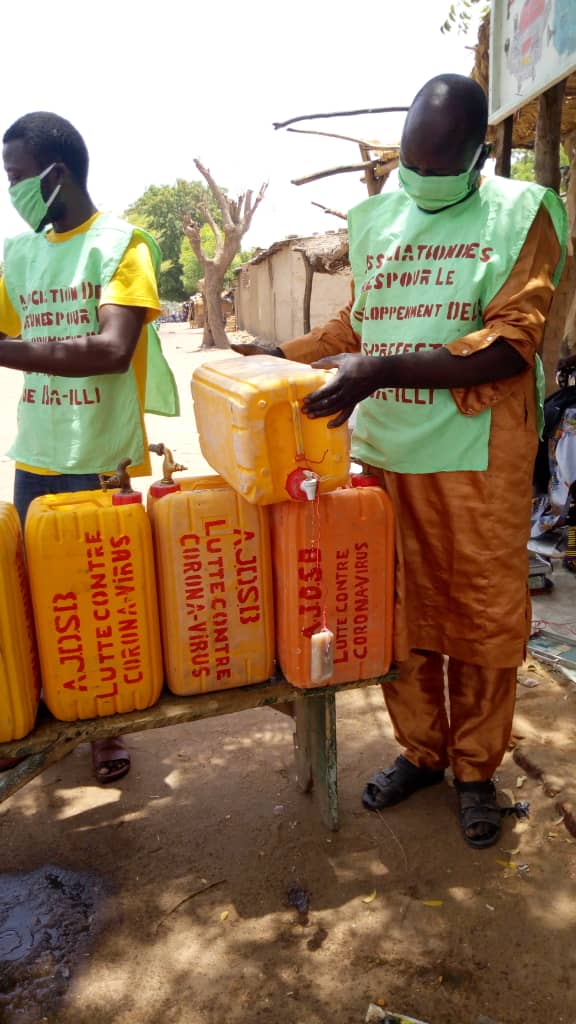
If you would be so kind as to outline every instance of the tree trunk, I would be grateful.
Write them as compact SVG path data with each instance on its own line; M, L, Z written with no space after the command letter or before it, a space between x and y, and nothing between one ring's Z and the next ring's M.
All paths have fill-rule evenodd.
M540 96L535 139L535 177L538 184L559 191L560 181L560 160L559 156L562 107L566 83L565 79L549 89Z
M240 250L242 238L249 229L254 213L264 196L267 187L264 183L255 199L250 189L234 200L226 196L212 177L209 170L196 158L194 163L206 181L209 189L220 210L222 221L221 227L216 222L206 201L203 210L206 223L210 226L216 243L214 256L208 256L202 246L199 224L188 215L184 216L183 227L194 252L204 271L205 325L202 348L215 347L225 349L230 347L225 328L221 297L225 275L234 257Z
M207 312L207 302L206 295L203 291L202 295L204 308L204 318L203 337L201 347L201 349L208 349L214 347L214 343Z
M221 295L224 277L224 272L215 271L214 268L206 268L205 279L206 314L207 322L211 335L211 347L223 349L231 347L225 331L222 309ZM204 341L202 347L205 348Z

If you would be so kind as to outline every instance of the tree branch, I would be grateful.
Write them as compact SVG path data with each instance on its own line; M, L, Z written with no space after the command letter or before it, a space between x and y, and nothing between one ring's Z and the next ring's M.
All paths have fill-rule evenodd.
M207 199L203 204L202 209L207 222L211 228L214 234L216 242L216 248L217 252L221 250L223 242L223 232L217 224L210 211Z
M290 180L292 184L299 185L304 184L322 178L335 175L341 173L353 172L366 169L378 161L369 160L359 164L341 166L313 174L303 178Z
M184 233L189 240L193 250L201 266L205 266L208 263L213 262L211 258L206 255L202 249L199 226L192 220L188 213L183 219L182 224Z
M210 171L205 167L197 157L194 161L195 166L205 179L219 207L222 214L223 220L224 233L226 233L227 228L232 226L229 207L230 201L226 197L211 175Z
M394 107L375 108L371 108L349 111L343 111L331 113L320 113L295 117L283 122L274 122L273 126L275 130L286 127L289 125L297 122L319 118L329 118L343 116L352 116L366 114L396 112L407 112L410 108L406 106L392 106Z
M243 227L242 234L245 234L249 229L253 216L264 197L268 186L268 182L262 183L262 185L256 199L252 202L252 192L247 193L247 201L245 205L245 209L242 224Z
M347 215L339 211L326 207L322 204L317 202L312 201L311 204L316 206L323 210L327 214L333 215L346 221L348 220Z
M378 151L399 150L399 145L395 144L390 145L377 143L348 136L334 133L303 129L287 128L288 132L303 134L311 134L324 137L328 137L356 143L364 146L373 151Z

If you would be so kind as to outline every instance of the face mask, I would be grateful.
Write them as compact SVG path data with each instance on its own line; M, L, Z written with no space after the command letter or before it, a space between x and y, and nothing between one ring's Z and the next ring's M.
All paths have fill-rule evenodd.
M47 201L42 197L41 180L51 171L55 164L53 163L39 175L28 178L10 187L9 192L11 201L15 209L29 226L36 232L40 227L47 215L50 206L61 189L60 184L55 188Z
M437 211L456 204L467 198L477 188L480 175L479 171L474 169L483 147L482 143L476 151L469 167L466 171L457 175L422 175L407 168L400 161L398 172L399 179L406 193L422 209L429 211Z

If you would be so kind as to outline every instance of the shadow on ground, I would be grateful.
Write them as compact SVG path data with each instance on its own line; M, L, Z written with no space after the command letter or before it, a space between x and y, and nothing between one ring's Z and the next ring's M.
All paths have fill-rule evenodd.
M92 1024L105 1018L107 1024L333 1024L360 1024L369 1001L381 999L394 1009L436 1024L475 1024L480 1013L506 1024L524 1024L530 1019L572 1023L570 1000L576 960L573 938L576 921L574 841L559 821L555 803L536 780L523 779L520 798L531 801L530 821L506 824L500 845L483 853L468 849L458 833L453 790L446 784L417 795L407 804L375 817L362 810L359 797L365 778L394 755L395 747L377 687L338 695L341 831L331 835L321 824L312 798L298 793L293 781L291 720L268 708L130 737L134 770L119 786L106 789L91 783L88 750L82 747L4 804L0 827L3 873L32 872L49 865L97 878L100 886L90 925L65 976L54 989L21 1012L9 998L21 982L13 964L6 992L6 961L0 961L0 992L4 992L3 1024ZM576 691L540 671L536 688L519 687L519 724L541 736L543 747L564 751L576 738ZM509 754L499 776L509 799L517 799L521 773ZM288 902L289 889L296 886L310 894L310 913L301 916ZM46 956L38 968L47 973Z

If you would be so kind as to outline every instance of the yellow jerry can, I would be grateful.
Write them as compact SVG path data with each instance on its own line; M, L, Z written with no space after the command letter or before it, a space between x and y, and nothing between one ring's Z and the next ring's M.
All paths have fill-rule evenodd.
M32 502L26 519L25 538L45 700L55 717L70 721L140 710L156 703L163 683L160 635L151 527L139 493L132 491L127 474L120 473L118 491L90 491L39 497ZM124 471L129 460L121 464Z
M20 520L14 505L0 501L0 743L23 738L34 726L39 701L40 687L40 675L32 610Z
M328 382L332 372L269 356L238 357L202 364L193 372L192 385L194 409L202 453L210 465L243 497L251 503L265 505L291 500L312 500L316 494L333 490L347 481L349 468L349 432L347 424L332 429L327 426L328 418L310 419L302 413L302 399Z

